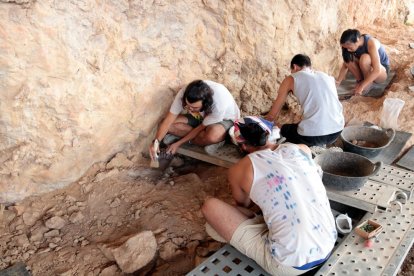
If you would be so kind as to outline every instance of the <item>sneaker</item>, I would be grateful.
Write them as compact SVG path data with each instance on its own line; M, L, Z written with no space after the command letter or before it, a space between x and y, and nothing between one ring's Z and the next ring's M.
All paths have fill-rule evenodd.
M225 141L221 141L221 142L205 146L204 145L204 150L207 154L212 155L214 155L218 150L220 148L225 144Z
M180 137L170 134L166 134L162 141L165 145L169 145L174 143L181 139Z

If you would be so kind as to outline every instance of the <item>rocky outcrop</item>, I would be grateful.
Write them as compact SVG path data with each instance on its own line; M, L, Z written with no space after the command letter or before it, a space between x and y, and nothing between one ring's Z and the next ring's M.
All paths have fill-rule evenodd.
M277 83L288 73L288 64L293 54L303 52L310 55L316 68L329 72L337 71L339 54L338 39L343 29L372 23L376 20L403 21L411 16L407 1L327 1L255 1L220 1L216 0L188 1L157 0L153 1L57 1L1 0L0 5L0 76L1 80L0 111L0 202L15 202L27 196L56 189L77 180L92 164L109 159L119 152L126 152L128 158L144 150L157 124L166 112L177 89L195 78L210 79L226 84L245 113L256 114L267 110L276 94Z

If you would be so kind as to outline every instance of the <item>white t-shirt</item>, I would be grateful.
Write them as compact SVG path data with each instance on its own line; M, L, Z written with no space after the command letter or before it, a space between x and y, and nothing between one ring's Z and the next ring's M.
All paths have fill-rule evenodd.
M213 124L218 123L224 120L235 120L240 118L240 111L233 97L229 91L224 85L208 80L203 80L211 89L213 92L213 99L212 112L208 115L204 117L204 112L201 112L201 114L204 118L202 124L206 126ZM170 112L177 115L184 111L182 104L182 98L186 87L183 87L177 94L170 108Z
M264 219L269 229L268 235L263 237L273 258L284 265L300 267L311 262L323 259L331 252L337 238L335 223L327 195L316 165L310 156L301 150L298 145L288 143L280 145L274 152L269 149L255 152L248 155L253 165L254 177L249 197L262 209Z
M314 71L309 68L306 68L298 72L292 74L294 81L294 93L303 109L303 117L298 126L298 134L305 136L319 136L332 134L343 130L344 126L343 108L338 98L335 82L334 78L322 72Z

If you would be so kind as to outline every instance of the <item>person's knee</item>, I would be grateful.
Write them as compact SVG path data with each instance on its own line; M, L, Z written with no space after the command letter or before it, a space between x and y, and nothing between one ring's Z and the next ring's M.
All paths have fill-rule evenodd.
M176 123L174 123L170 125L168 129L168 133L172 133L176 132L178 128Z
M210 133L205 136L205 139L206 143L211 144L218 143L224 140L225 138L225 134Z
M168 130L168 133L172 133L173 134L178 133L184 131L190 131L191 129L191 127L184 123L180 122L176 122L172 124L171 124Z
M210 197L205 200L202 206L201 210L205 218L206 217L207 217L210 212L215 208L220 200L216 198Z
M207 144L211 144L218 143L224 140L225 138L226 132L224 129L224 127L222 130L216 127L211 127L213 128L207 128L202 134L201 132L198 138L202 140L203 143Z
M363 65L370 65L371 63L371 58L369 54L364 54L360 56L359 62L360 66Z

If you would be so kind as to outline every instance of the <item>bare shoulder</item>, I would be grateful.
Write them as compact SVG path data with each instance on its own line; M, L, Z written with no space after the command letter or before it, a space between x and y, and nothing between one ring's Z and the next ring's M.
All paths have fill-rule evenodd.
M250 158L247 156L243 158L238 162L231 167L230 168L228 172L228 179L231 185L232 182L243 183L248 182L248 179L252 179L253 168L252 165Z
M230 175L237 173L246 169L247 169L252 166L250 158L247 156L246 156L242 158L242 159L232 166L230 168L228 172L229 176Z
M294 86L294 79L292 75L288 75L290 76L285 77L280 86L278 93L286 94L290 91L293 90Z
M287 83L289 85L293 85L294 81L294 77L291 75L288 76L284 78L286 79L282 80Z
M367 43L368 44L368 48L372 47L373 48L375 47L377 50L380 46L380 44L379 40L373 37L370 37L370 38Z
M303 144L298 144L298 147L307 154L310 155L311 155L311 151L309 147Z

